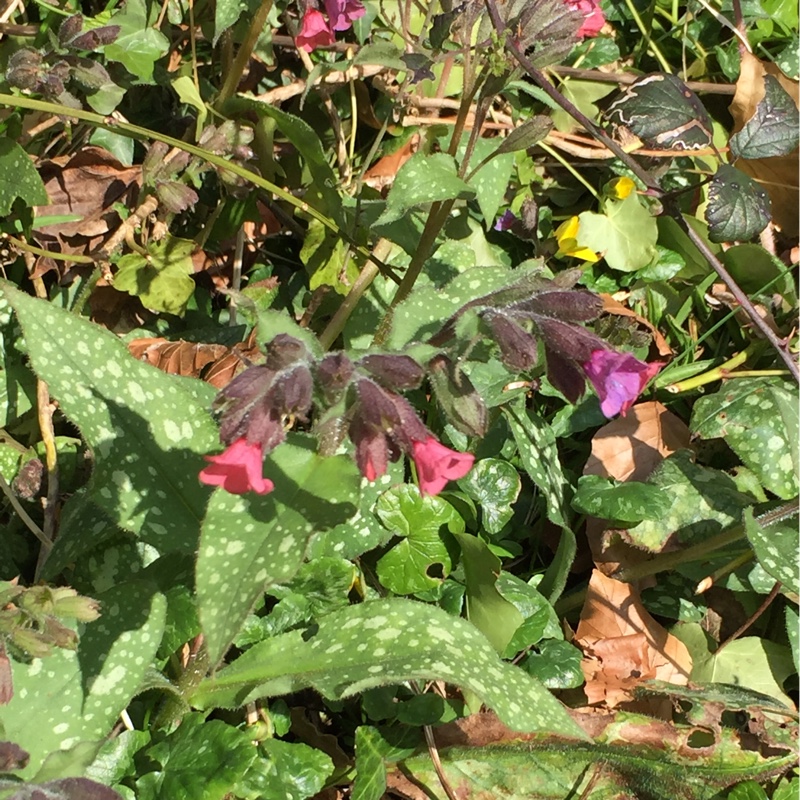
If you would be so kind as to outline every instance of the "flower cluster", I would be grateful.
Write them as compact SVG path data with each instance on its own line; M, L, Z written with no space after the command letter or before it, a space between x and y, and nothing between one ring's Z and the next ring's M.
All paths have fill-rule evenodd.
M205 457L209 464L200 474L200 481L239 495L251 491L264 495L274 489L273 482L263 476L263 457L284 441L286 425L296 418L305 421L314 401L321 408L319 431L323 435L326 415L347 423L334 428L345 429L355 448L355 458L362 475L372 482L386 472L388 462L396 460L404 453L415 462L420 492L434 496L443 490L448 481L464 477L473 466L474 456L454 451L440 443L422 422L409 402L397 392L419 387L426 375L421 365L406 355L370 354L354 362L343 353L333 353L316 360L301 341L282 333L268 344L265 365L250 366L221 391L214 404L220 412L220 438L227 447L223 454ZM464 392L462 385L457 404L452 405L466 421L459 426L480 435L485 432L485 409L475 390ZM438 376L439 392L448 397L447 377Z
M298 47L308 53L312 52L316 47L331 45L335 39L335 32L348 30L352 26L353 22L365 14L365 8L359 0L324 0L325 15L312 3L308 4L303 15L300 32L295 39Z

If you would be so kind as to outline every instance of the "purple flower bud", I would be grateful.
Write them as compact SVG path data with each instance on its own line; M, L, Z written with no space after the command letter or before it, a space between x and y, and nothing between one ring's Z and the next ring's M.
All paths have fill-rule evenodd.
M361 416L357 415L351 421L349 429L349 435L355 446L355 458L360 471L367 480L373 481L385 474L387 467L388 460L396 460L400 452L392 449L391 444L384 432L375 428L364 421Z
M309 367L305 364L299 364L290 369L284 370L277 375L265 397L265 403L280 415L295 415L304 419L311 406L312 401L313 381Z
M585 377L579 368L571 361L546 346L545 351L547 366L547 375L552 385L560 391L571 403L575 403L583 394L585 390Z
M352 362L344 353L337 352L325 356L321 361L316 364L315 373L317 384L326 400L330 402L336 401L349 383L353 375L354 369Z
M424 370L415 360L405 355L374 354L365 356L357 364L371 374L382 385L387 388L397 390L413 389L419 387L424 377Z
M545 291L535 294L530 298L513 305L513 312L531 312L539 315L552 317L571 322L586 322L596 319L602 310L602 299L598 296L586 291L557 289L552 291Z
M538 359L538 347L536 339L501 311L488 310L481 315L483 320L490 329L492 338L500 346L502 362L512 369L520 371L527 370L536 364Z
M357 413L365 423L377 430L391 431L401 424L401 417L396 404L397 397L392 395L370 379L362 378L357 381L356 387L359 403Z
M501 231L501 232L510 230L518 219L509 208L495 221L494 230Z
M279 334L270 341L266 346L266 360L265 364L267 368L277 371L286 367L301 359L307 358L308 352L304 344L299 340L287 334Z
M536 315L533 319L547 347L551 350L566 358L581 364L589 361L595 350L607 348L605 341L593 333L579 325L567 323L552 318Z

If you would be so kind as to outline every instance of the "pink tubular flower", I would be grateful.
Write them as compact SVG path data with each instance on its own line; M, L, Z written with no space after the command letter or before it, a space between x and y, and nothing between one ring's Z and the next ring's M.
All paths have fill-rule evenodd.
M325 8L330 21L331 28L335 31L341 31L348 30L352 25L355 20L363 16L367 12L360 0L324 0Z
M275 488L271 480L263 478L262 469L263 456L261 444L250 445L243 436L233 442L222 454L215 456L204 456L210 465L202 470L199 475L200 481L207 485L223 487L225 491L234 494L242 494L251 491L261 494L267 494Z
M412 445L412 456L416 465L421 494L434 495L439 494L450 480L456 480L465 476L472 468L474 461L474 455L454 451L441 444L435 437L430 436L423 441L414 441Z
M581 26L577 32L577 36L584 38L597 36L605 24L605 18L597 0L564 0L572 10L580 12L584 16L584 20Z
M312 52L317 46L331 45L334 41L333 32L328 22L320 11L310 8L304 14L300 31L296 38L297 47L308 53Z
M629 353L621 353L611 350L599 349L592 352L590 360L581 366L594 387L601 401L601 410L606 417L610 418L619 413L625 414L633 404L649 381L658 373L663 364L657 362L647 363L640 361Z

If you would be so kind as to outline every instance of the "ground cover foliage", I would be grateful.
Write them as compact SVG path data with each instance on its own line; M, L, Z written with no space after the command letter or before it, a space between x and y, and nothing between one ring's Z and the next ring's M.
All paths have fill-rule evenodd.
M0 258L0 429L0 798L113 799L647 798L785 800L797 795L798 607L797 221L798 27L796 4L780 0L600 1L201 0L13 1L0 16Z

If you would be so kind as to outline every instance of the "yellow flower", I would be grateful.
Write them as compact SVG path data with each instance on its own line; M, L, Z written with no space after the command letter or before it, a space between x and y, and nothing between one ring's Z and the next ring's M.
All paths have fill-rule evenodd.
M635 189L635 185L634 181L627 177L618 177L607 183L605 187L605 193L610 197L617 199L626 199Z
M579 216L573 216L561 224L556 231L556 237L559 247L556 255L564 257L568 256L573 257L589 262L594 263L600 260L598 254L587 248L579 245L576 238L579 227Z

